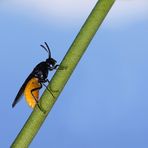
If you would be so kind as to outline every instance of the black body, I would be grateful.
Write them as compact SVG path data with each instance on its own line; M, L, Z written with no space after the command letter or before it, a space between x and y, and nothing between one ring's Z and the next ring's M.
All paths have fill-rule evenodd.
M33 78L35 78L33 77L37 78L39 83L40 83L40 87L38 88L36 88L32 90L31 89L32 96L33 94L32 92L38 90L42 88L42 85L46 86L44 84L45 82L49 82L48 78L47 80L48 75L48 71L51 71L57 68L60 65L56 65L57 61L55 59L51 58L51 55L49 47L45 41L45 43L46 47L42 45L40 46L45 49L48 53L49 55L47 60L46 58L46 61L41 62L36 66L28 77L23 84L20 89L12 105L12 107L14 107L20 99L28 82ZM37 102L37 99L33 96L36 102Z

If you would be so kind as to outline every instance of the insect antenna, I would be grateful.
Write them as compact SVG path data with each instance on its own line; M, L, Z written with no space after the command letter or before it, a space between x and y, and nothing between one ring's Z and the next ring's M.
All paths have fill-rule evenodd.
M44 45L40 45L44 50L45 48L46 53L47 51L50 59L51 58L51 54L50 49L47 43L45 42L44 42L46 46L46 48Z
M51 54L50 49L47 43L45 42L44 42L47 48L45 49L48 49L49 57L50 58L51 58Z

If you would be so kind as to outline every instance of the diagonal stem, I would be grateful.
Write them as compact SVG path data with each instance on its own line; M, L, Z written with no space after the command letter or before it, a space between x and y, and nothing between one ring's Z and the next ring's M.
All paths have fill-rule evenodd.
M41 106L45 111L46 109L46 114L42 113L36 106L29 118L20 132L11 146L13 148L24 148L28 147L31 142L39 130L41 126L46 118L49 112L53 106L56 101L57 98L66 84L73 71L84 53L90 42L106 16L108 12L112 6L115 1L116 0L98 0L97 4L96 5L89 16L79 32L71 46L60 65L62 67L67 67L63 70L57 70L50 83L48 87L55 91L51 92L55 95L55 99L46 89L42 96L39 102Z

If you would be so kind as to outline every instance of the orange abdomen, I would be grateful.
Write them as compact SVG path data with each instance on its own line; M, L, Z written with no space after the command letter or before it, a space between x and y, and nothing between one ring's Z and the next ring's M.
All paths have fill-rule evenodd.
M37 101L39 98L39 89L35 91L34 90L31 94L31 90L36 89L34 88L39 88L40 87L40 83L39 83L37 78L32 78L27 84L24 91L24 95L27 103L31 108L34 108L36 104L35 97Z

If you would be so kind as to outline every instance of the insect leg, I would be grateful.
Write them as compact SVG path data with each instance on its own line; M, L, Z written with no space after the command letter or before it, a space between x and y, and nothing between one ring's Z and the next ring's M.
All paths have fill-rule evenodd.
M51 70L53 70L58 68L59 70L63 70L67 69L67 66L61 66L58 64L56 65L52 67L51 66Z
M55 68L53 69L57 69L57 68L60 70L66 70L67 68L67 66L65 66L55 65ZM58 67L59 67L60 68L58 68Z
M59 90L54 90L50 88L50 91L55 92L59 92ZM47 81L49 85L50 81L47 79L46 78L46 83Z
M60 65L58 64L54 66L53 69L57 69Z
M43 83L42 83L51 94L53 97L54 99L55 97L52 92L52 90L51 90ZM49 82L50 82L47 78L49 84Z
M31 93L39 109L44 113L45 113L45 110L44 110L39 106L37 98L34 96L33 92L41 89L42 88L42 84L40 82L40 87L35 88L31 90Z

